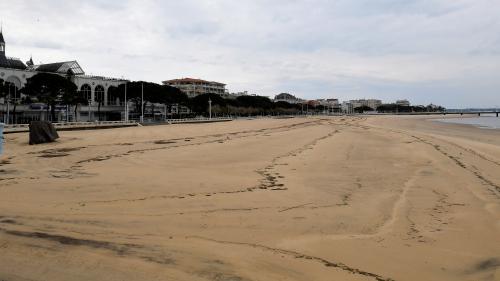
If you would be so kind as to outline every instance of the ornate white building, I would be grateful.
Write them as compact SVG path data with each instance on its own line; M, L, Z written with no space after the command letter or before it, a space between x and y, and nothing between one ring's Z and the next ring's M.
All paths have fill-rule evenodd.
M6 57L6 45L3 34L0 30L0 79L11 84L8 88L7 98L0 98L0 111L4 116L2 121L6 121L15 122L20 120L26 122L30 120L35 120L48 118L42 113L46 111L44 105L17 105L16 120L12 120L13 114L5 114L22 98L18 91L25 86L28 79L41 72L57 74L64 76L70 75L72 81L77 87L81 91L85 94L89 102L89 106L81 106L78 111L78 116L74 116L73 110L67 110L62 106L58 108L58 119L73 121L77 119L81 121L89 121L96 120L97 116L96 111L98 110L102 113L101 118L105 120L110 119L120 120L124 111L123 108L124 99L123 95L115 96L107 93L110 87L126 83L127 81L123 79L118 79L99 76L93 76L85 75L85 73L77 61L70 61L46 64L34 65L32 58L24 64L19 58ZM10 115L9 120L6 120L6 115ZM99 101L102 101L99 106Z

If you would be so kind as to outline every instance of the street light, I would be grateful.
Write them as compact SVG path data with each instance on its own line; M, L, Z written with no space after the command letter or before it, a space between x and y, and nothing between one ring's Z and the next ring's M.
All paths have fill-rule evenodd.
M89 99L88 102L88 122L91 122L91 109L92 99Z
M143 123L144 121L144 93L143 82L141 82L141 115L140 122Z
M10 93L11 83L9 83L8 89L7 106L6 122L4 123L8 125L9 123L9 119L10 115L9 117L10 109L10 96L11 98Z
M127 124L128 122L128 108L127 91L127 81L124 85L125 92L124 93L124 119Z
M210 98L209 98L208 102L209 104L209 118L211 121L212 115L211 106L212 102Z

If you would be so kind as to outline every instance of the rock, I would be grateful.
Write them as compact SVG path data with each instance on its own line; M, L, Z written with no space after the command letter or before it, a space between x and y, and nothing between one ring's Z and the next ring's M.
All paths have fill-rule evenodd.
M45 121L32 121L29 126L29 144L31 145L52 142L54 142L59 136L52 123Z

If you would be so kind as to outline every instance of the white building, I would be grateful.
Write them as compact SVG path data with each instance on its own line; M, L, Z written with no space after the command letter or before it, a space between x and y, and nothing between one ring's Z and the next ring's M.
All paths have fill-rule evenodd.
M402 99L404 100L398 100L396 101L396 105L403 106L410 106L410 102L408 100Z
M114 119L120 120L123 110L123 106L124 96L108 96L108 89L112 86L117 86L127 82L126 80L96 76L85 75L85 73L77 61L70 61L46 64L34 65L32 58L25 64L20 59L7 57L5 51L6 44L2 32L0 32L0 78L11 85L8 89L7 98L0 99L0 110L3 114L5 119L7 108L12 107L11 103L16 103L21 97L19 90L25 86L28 79L41 72L54 74L71 77L72 82L77 86L78 90L84 92L89 102L89 106L81 106L78 112L78 116L74 116L73 110L66 110L64 105L57 108L58 120L68 120L73 121L77 119L80 121L95 120L97 118L96 111L99 110L103 119ZM4 120L18 123L20 119L23 122L49 118L44 115L46 107L39 105L21 105L17 106L16 120ZM100 101L102 101L98 107Z
M168 85L179 89L185 93L191 98L199 95L206 94L217 94L223 96L226 94L225 84L217 82L191 78L183 78L179 79L174 79L161 82L165 85Z
M340 104L339 103L338 99L317 99L316 101L321 105L334 108L338 108Z
M355 108L353 104L349 101L345 101L343 102L342 103L341 108L342 112L346 113L350 113L354 112L354 108Z
M377 99L360 99L356 100L350 100L349 103L352 104L352 107L355 108L366 106L371 108L374 110L376 110L381 104L382 106L382 101Z

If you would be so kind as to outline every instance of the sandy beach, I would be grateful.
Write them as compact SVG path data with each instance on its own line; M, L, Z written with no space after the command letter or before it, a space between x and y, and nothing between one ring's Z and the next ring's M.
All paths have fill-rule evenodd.
M27 133L5 135L6 142L0 165L0 281L51 280L212 280L216 281L285 280L500 280L500 130L486 130L464 125L447 124L429 121L424 117L312 117L308 118L239 120L223 123L157 126L100 130L61 132L57 143L29 146Z

